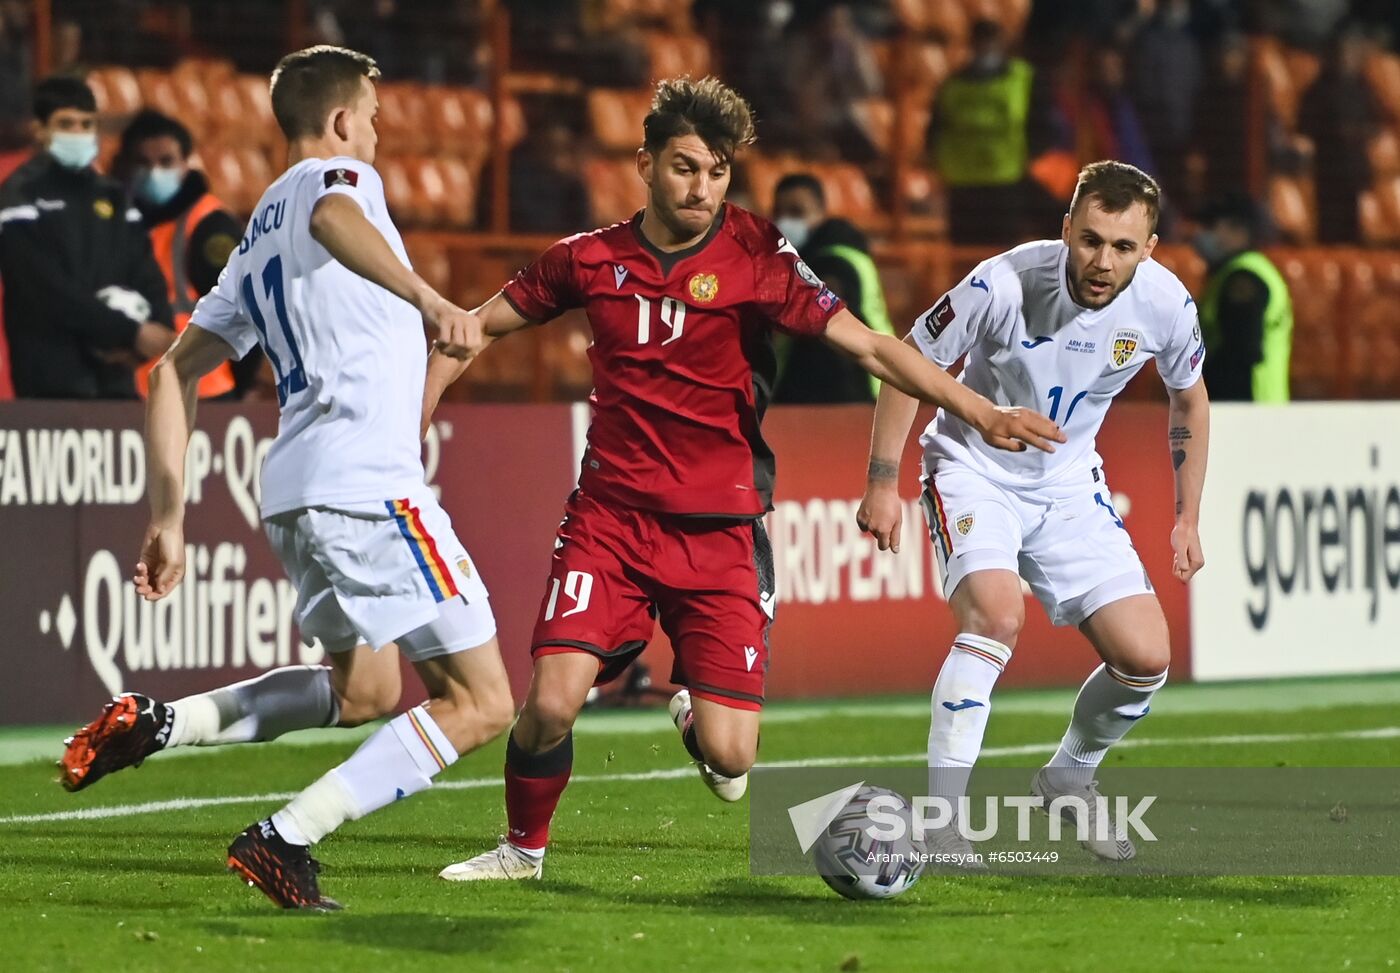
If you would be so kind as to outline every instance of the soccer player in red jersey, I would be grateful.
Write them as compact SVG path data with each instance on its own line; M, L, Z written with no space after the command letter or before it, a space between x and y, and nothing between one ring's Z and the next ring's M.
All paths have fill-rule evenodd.
M1017 450L1064 440L1055 424L1034 412L1002 409L958 383L907 344L867 329L812 272L770 222L724 201L736 150L755 139L748 106L738 94L710 78L662 81L647 117L637 170L648 188L647 208L625 222L555 243L477 311L492 338L583 306L593 329L594 412L577 492L568 500L532 642L534 669L529 694L508 742L505 778L509 834L497 849L442 871L451 881L539 877L551 819L572 769L572 727L591 687L617 677L645 647L658 617L676 652L672 680L685 687L671 702L671 714L704 780L722 800L741 798L756 753L775 594L771 550L760 520L770 505L775 461L759 430L775 373L771 329L823 338L884 382L963 417L994 445ZM423 422L465 364L438 355L429 365Z

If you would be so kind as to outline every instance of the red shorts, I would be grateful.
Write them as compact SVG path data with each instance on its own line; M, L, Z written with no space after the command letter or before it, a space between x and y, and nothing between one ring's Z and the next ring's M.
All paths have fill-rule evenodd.
M687 686L693 695L739 709L760 710L769 658L768 633L775 601L772 550L761 522L688 517L644 511L599 501L578 491L568 501L552 559L550 576L532 639L532 656L580 650L599 657L599 685L618 677L646 646L658 618L674 649L673 682Z

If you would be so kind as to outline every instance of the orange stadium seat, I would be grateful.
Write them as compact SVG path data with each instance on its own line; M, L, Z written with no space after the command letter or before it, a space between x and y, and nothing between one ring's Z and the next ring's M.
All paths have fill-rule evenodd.
M633 91L629 90L594 89L588 93L587 110L592 132L600 147L615 151L635 151L641 140L642 123L649 109L653 92L647 89Z
M1369 141L1367 155L1373 177L1379 180L1400 175L1400 140L1394 128L1384 128Z
M1289 286L1295 310L1295 322L1291 371L1294 399L1323 399L1337 397L1342 384L1342 363L1337 328L1348 326L1341 313L1343 278L1340 262L1321 252L1301 250L1279 256L1279 267Z
M417 235L410 234L405 237L405 246L414 269L428 284L441 294L447 295L450 291L451 279L451 265L445 246L440 242Z
M142 94L135 75L129 68L118 66L107 66L93 69L87 76L87 82L93 91L99 113L106 115L125 115L137 111L142 106Z
M887 99L874 98L862 100L854 105L854 122L882 155L892 155L895 130L896 112L894 103ZM905 162L912 161L922 155L931 112L925 107L911 106L909 110L909 123L905 129L902 156Z
M635 161L631 158L617 159L595 158L585 163L585 182L588 188L591 212L595 222L605 225L627 219L646 204L645 188L636 171Z
M1282 175L1275 175L1270 178L1268 189L1268 202L1279 232L1291 243L1304 244L1313 242L1316 235L1316 211L1311 183L1297 177Z
M1400 123L1400 55L1378 51L1368 58L1365 70L1368 81L1384 109L1394 122Z
M281 146L282 138L272 111L268 79L263 75L236 75L231 84L238 92L242 110L235 129L240 139L268 147Z
M1354 377L1353 394L1367 399L1391 399L1400 397L1400 259L1390 252L1365 255L1354 261L1350 269L1352 335L1350 343L1350 366Z
M966 45L970 32L970 23L966 9L956 0L923 0L923 16L924 30L952 46L959 47Z
M1389 224L1380 203L1378 195L1373 188L1361 192L1358 198L1358 211L1360 231L1362 242L1370 246L1387 246L1397 242L1397 228Z
M1296 127L1298 107L1301 93L1298 89L1282 44L1273 37L1256 37L1251 40L1255 78L1263 87L1265 98L1273 115L1290 131Z
M699 34L674 34L647 30L644 34L650 65L651 78L655 80L686 75L698 78L709 73L711 60L708 42Z
M236 149L213 146L204 146L199 151L202 167L209 181L211 189L224 203L241 216L249 215L262 190L252 193L242 167L242 162Z
M428 102L424 86L413 82L382 83L378 87L380 107L378 126L381 138L389 149L397 154L410 154L430 150L433 137L433 132L429 123Z

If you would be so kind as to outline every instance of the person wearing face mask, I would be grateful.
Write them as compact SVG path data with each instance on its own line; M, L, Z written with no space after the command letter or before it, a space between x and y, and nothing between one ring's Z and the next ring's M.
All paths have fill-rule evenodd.
M128 204L123 186L92 168L98 153L95 100L91 91L79 78L52 77L37 84L32 100L41 150L0 185L0 273L4 280L4 323L12 357L12 379L18 398L117 399L135 397L134 371L139 362L163 354L174 340L170 306L163 277L141 223L140 212Z
M189 166L194 144L190 133L180 122L154 110L145 110L137 114L124 130L114 172L128 187L150 237L153 250L165 278L177 333L183 331L200 296L212 289L242 234L242 227L211 192L205 174ZM236 387L246 387L260 363L260 356L252 356L237 365L226 361L199 382L201 399L236 395ZM146 362L136 373L137 392L145 398L149 373L156 359ZM244 381L236 382L235 368Z
M1290 366L1293 317L1291 297L1287 283L1273 263L1255 247L1261 221L1258 205L1247 195L1232 192L1209 204L1200 219L1201 229L1191 243L1207 265L1209 274L1200 303L1200 322L1207 351L1204 376L1212 398L1218 401L1251 401L1259 403L1287 403L1290 398Z
M865 234L847 220L827 215L825 192L820 180L806 172L785 174L774 189L773 222L813 270L867 328L889 335L896 335L885 302L877 268L869 253L869 242ZM786 338L778 343L779 375L773 402L792 404L873 403L882 384L851 361L819 341L800 338Z

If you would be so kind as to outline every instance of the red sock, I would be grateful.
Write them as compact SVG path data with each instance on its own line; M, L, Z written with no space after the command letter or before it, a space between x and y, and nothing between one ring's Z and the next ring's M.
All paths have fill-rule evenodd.
M507 814L509 828L508 840L519 848L542 851L548 844L550 823L570 776L572 767L572 733L551 750L538 754L529 754L517 745L513 735L509 738L504 776Z

